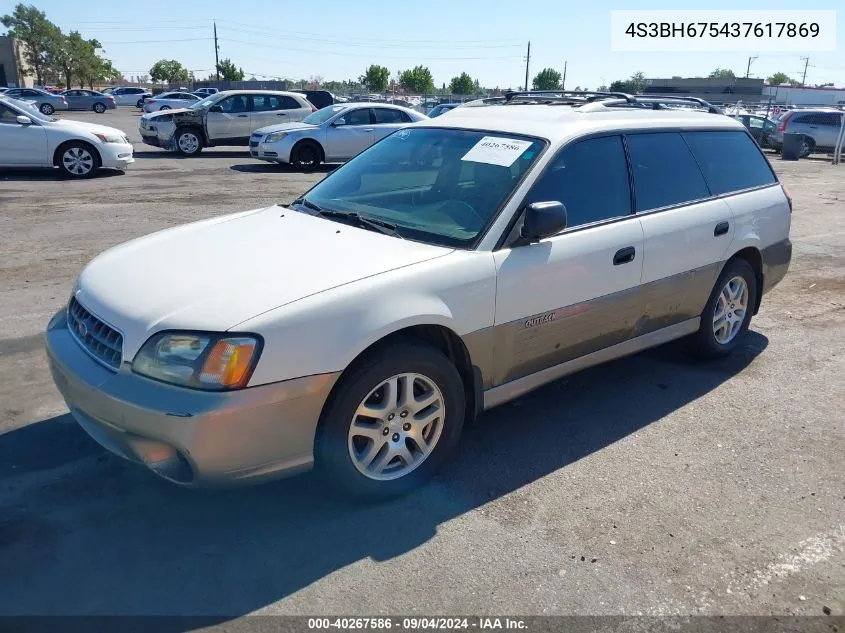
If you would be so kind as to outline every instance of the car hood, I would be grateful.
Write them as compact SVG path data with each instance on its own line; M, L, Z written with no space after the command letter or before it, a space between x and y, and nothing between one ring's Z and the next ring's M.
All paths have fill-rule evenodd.
M127 136L124 132L116 128L101 125L87 122L62 119L50 122L48 126L78 132L97 133L107 135L111 135L118 134L122 136Z
M143 114L141 118L148 119L164 119L169 118L175 115L185 115L192 116L201 115L200 111L195 110L188 108L174 108L162 112L158 112Z
M220 217L172 228L116 246L93 259L79 276L73 295L91 312L124 334L124 358L131 358L150 335L164 329L224 331L262 313L321 292L368 277L449 254L451 249L404 240L276 206Z
M275 132L285 131L308 130L316 130L319 126L312 125L299 122L290 122L286 123L277 124L260 128L254 131L252 135L263 135Z

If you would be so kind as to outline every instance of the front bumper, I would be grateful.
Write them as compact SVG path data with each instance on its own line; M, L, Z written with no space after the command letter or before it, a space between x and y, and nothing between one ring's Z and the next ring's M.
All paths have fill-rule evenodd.
M270 143L263 142L260 138L251 137L249 150L252 158L269 162L280 163L289 163L292 149L295 142L289 134L286 138L276 142Z
M124 169L129 165L135 162L133 155L134 151L133 145L128 143L104 143L98 147L101 157L102 167L116 169Z
M307 470L312 466L314 439L322 407L339 374L323 374L229 392L205 392L172 386L134 374L126 363L115 373L90 357L68 330L65 311L61 310L50 322L45 337L47 355L53 379L75 419L92 438L116 455L145 466L157 474L178 484L195 487L250 483Z

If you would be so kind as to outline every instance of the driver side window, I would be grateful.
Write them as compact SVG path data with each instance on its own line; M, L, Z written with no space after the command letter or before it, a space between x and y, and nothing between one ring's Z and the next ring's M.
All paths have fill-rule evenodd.
M247 112L247 97L244 95L234 95L221 100L218 104L224 113L243 113Z
M4 105L0 103L0 123L16 123L17 119L18 113Z

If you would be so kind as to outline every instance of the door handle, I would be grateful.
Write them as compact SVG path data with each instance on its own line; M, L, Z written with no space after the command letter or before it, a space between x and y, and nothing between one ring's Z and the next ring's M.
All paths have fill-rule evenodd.
M286 113L277 113L276 116L286 116Z
M613 260L613 265L620 265L634 261L636 252L634 247L628 247L618 250L615 254Z
M236 116L239 118L248 118L248 115L244 114L240 114Z
M363 131L367 132L371 132L374 130L371 128L364 128Z
M721 236L727 234L729 230L729 222L725 221L717 224L714 230L714 236Z

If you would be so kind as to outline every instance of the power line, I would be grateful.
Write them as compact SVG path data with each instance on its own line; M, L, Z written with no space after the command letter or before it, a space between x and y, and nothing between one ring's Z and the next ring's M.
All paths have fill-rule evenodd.
M158 44L163 43L173 43L197 41L208 41L214 38L206 37L202 37L200 38L182 38L175 40L155 40L133 41L117 41L101 42L102 44L110 46L121 44L149 44L154 43Z
M364 53L335 52L323 50L316 50L265 44L229 38L218 38L222 41L278 50L284 50L305 53L351 57L373 58L375 54ZM450 61L473 60L486 60L491 59L495 60L516 59L520 57L514 55L510 56L452 57L435 57L425 56L428 61ZM400 56L390 55L394 59L420 59L420 54Z

